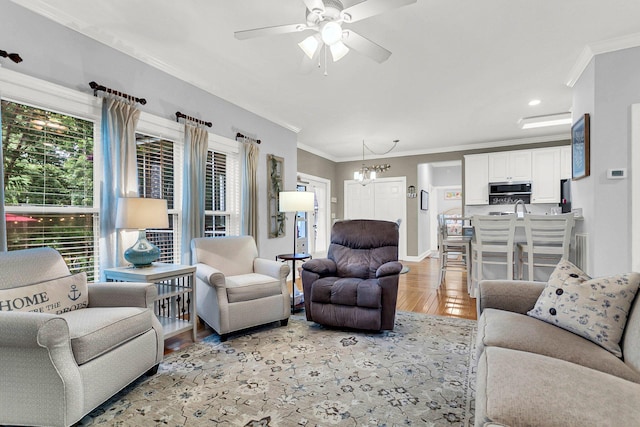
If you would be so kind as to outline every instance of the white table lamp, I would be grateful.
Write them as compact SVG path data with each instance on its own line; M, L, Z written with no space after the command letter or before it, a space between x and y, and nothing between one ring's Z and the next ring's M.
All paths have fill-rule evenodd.
M163 199L142 198L134 197L118 198L117 209L116 228L123 229L139 229L138 241L124 252L124 258L136 268L150 266L152 262L158 259L160 255L160 249L146 239L146 228L169 228L167 201Z

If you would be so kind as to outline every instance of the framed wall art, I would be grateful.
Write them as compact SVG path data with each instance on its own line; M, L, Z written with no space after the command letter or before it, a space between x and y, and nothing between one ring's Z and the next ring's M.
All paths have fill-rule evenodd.
M279 193L284 190L284 159L275 155L267 154L268 192L268 207L269 229L269 238L277 238L285 235L285 213L279 211Z
M584 178L590 175L590 118L589 114L584 114L571 128L572 163L572 180L576 180Z

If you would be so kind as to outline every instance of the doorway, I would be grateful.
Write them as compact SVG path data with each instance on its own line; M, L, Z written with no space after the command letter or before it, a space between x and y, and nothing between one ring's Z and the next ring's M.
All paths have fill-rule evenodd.
M315 194L314 210L306 215L302 218L298 218L300 230L296 244L297 248L303 245L306 249L303 251L296 251L309 253L315 258L324 258L327 254L331 228L330 205L331 185L330 180L323 178L301 173L299 173L297 187L299 191L309 191Z

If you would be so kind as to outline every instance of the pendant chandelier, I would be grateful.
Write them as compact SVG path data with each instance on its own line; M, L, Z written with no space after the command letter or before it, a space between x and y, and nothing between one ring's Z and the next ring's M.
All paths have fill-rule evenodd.
M382 164L370 165L368 166L364 164L365 158L365 147L370 151L375 154L368 146L367 148L363 139L362 148L362 165L360 169L354 172L354 180L358 182L363 186L365 186L376 179L378 173L385 172L390 169L390 164ZM385 153L379 154L382 155L389 153L396 145L399 140L394 140L394 145L388 150Z

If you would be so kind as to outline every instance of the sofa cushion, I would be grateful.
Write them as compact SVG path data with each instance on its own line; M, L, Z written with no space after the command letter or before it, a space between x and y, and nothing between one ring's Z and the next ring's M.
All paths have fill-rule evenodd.
M316 280L312 285L311 292L311 301L316 303L333 304L347 306L355 306L378 309L381 308L382 291L376 279L363 279L351 277L342 278L336 277L327 277Z
M511 426L561 426L565 427L637 425L640 415L640 385L629 381L569 362L532 353L494 347L487 347L479 359L477 368L476 427L492 423Z
M87 307L89 300L86 273L82 272L77 274L64 276L58 278L24 286L0 290L0 311L19 311L40 312L58 314Z
M479 357L485 348L493 346L530 352L556 358L575 363L632 381L640 383L640 374L611 353L594 343L566 330L532 317L507 311L494 309L486 309L478 321L477 350Z
M94 307L60 314L67 322L71 339L72 350L77 363L81 365L113 349L151 329L152 327L153 312L147 308L133 307Z
M640 283L640 273L631 273L592 279L567 260L561 260L550 277L547 285L538 299L534 308L528 312L529 315L575 333L598 344L618 357L622 357L620 346L629 310L634 299Z
M280 280L270 276L256 273L252 273L233 276L227 276L226 280L227 296L229 303L254 300L276 295L281 295L282 293Z

